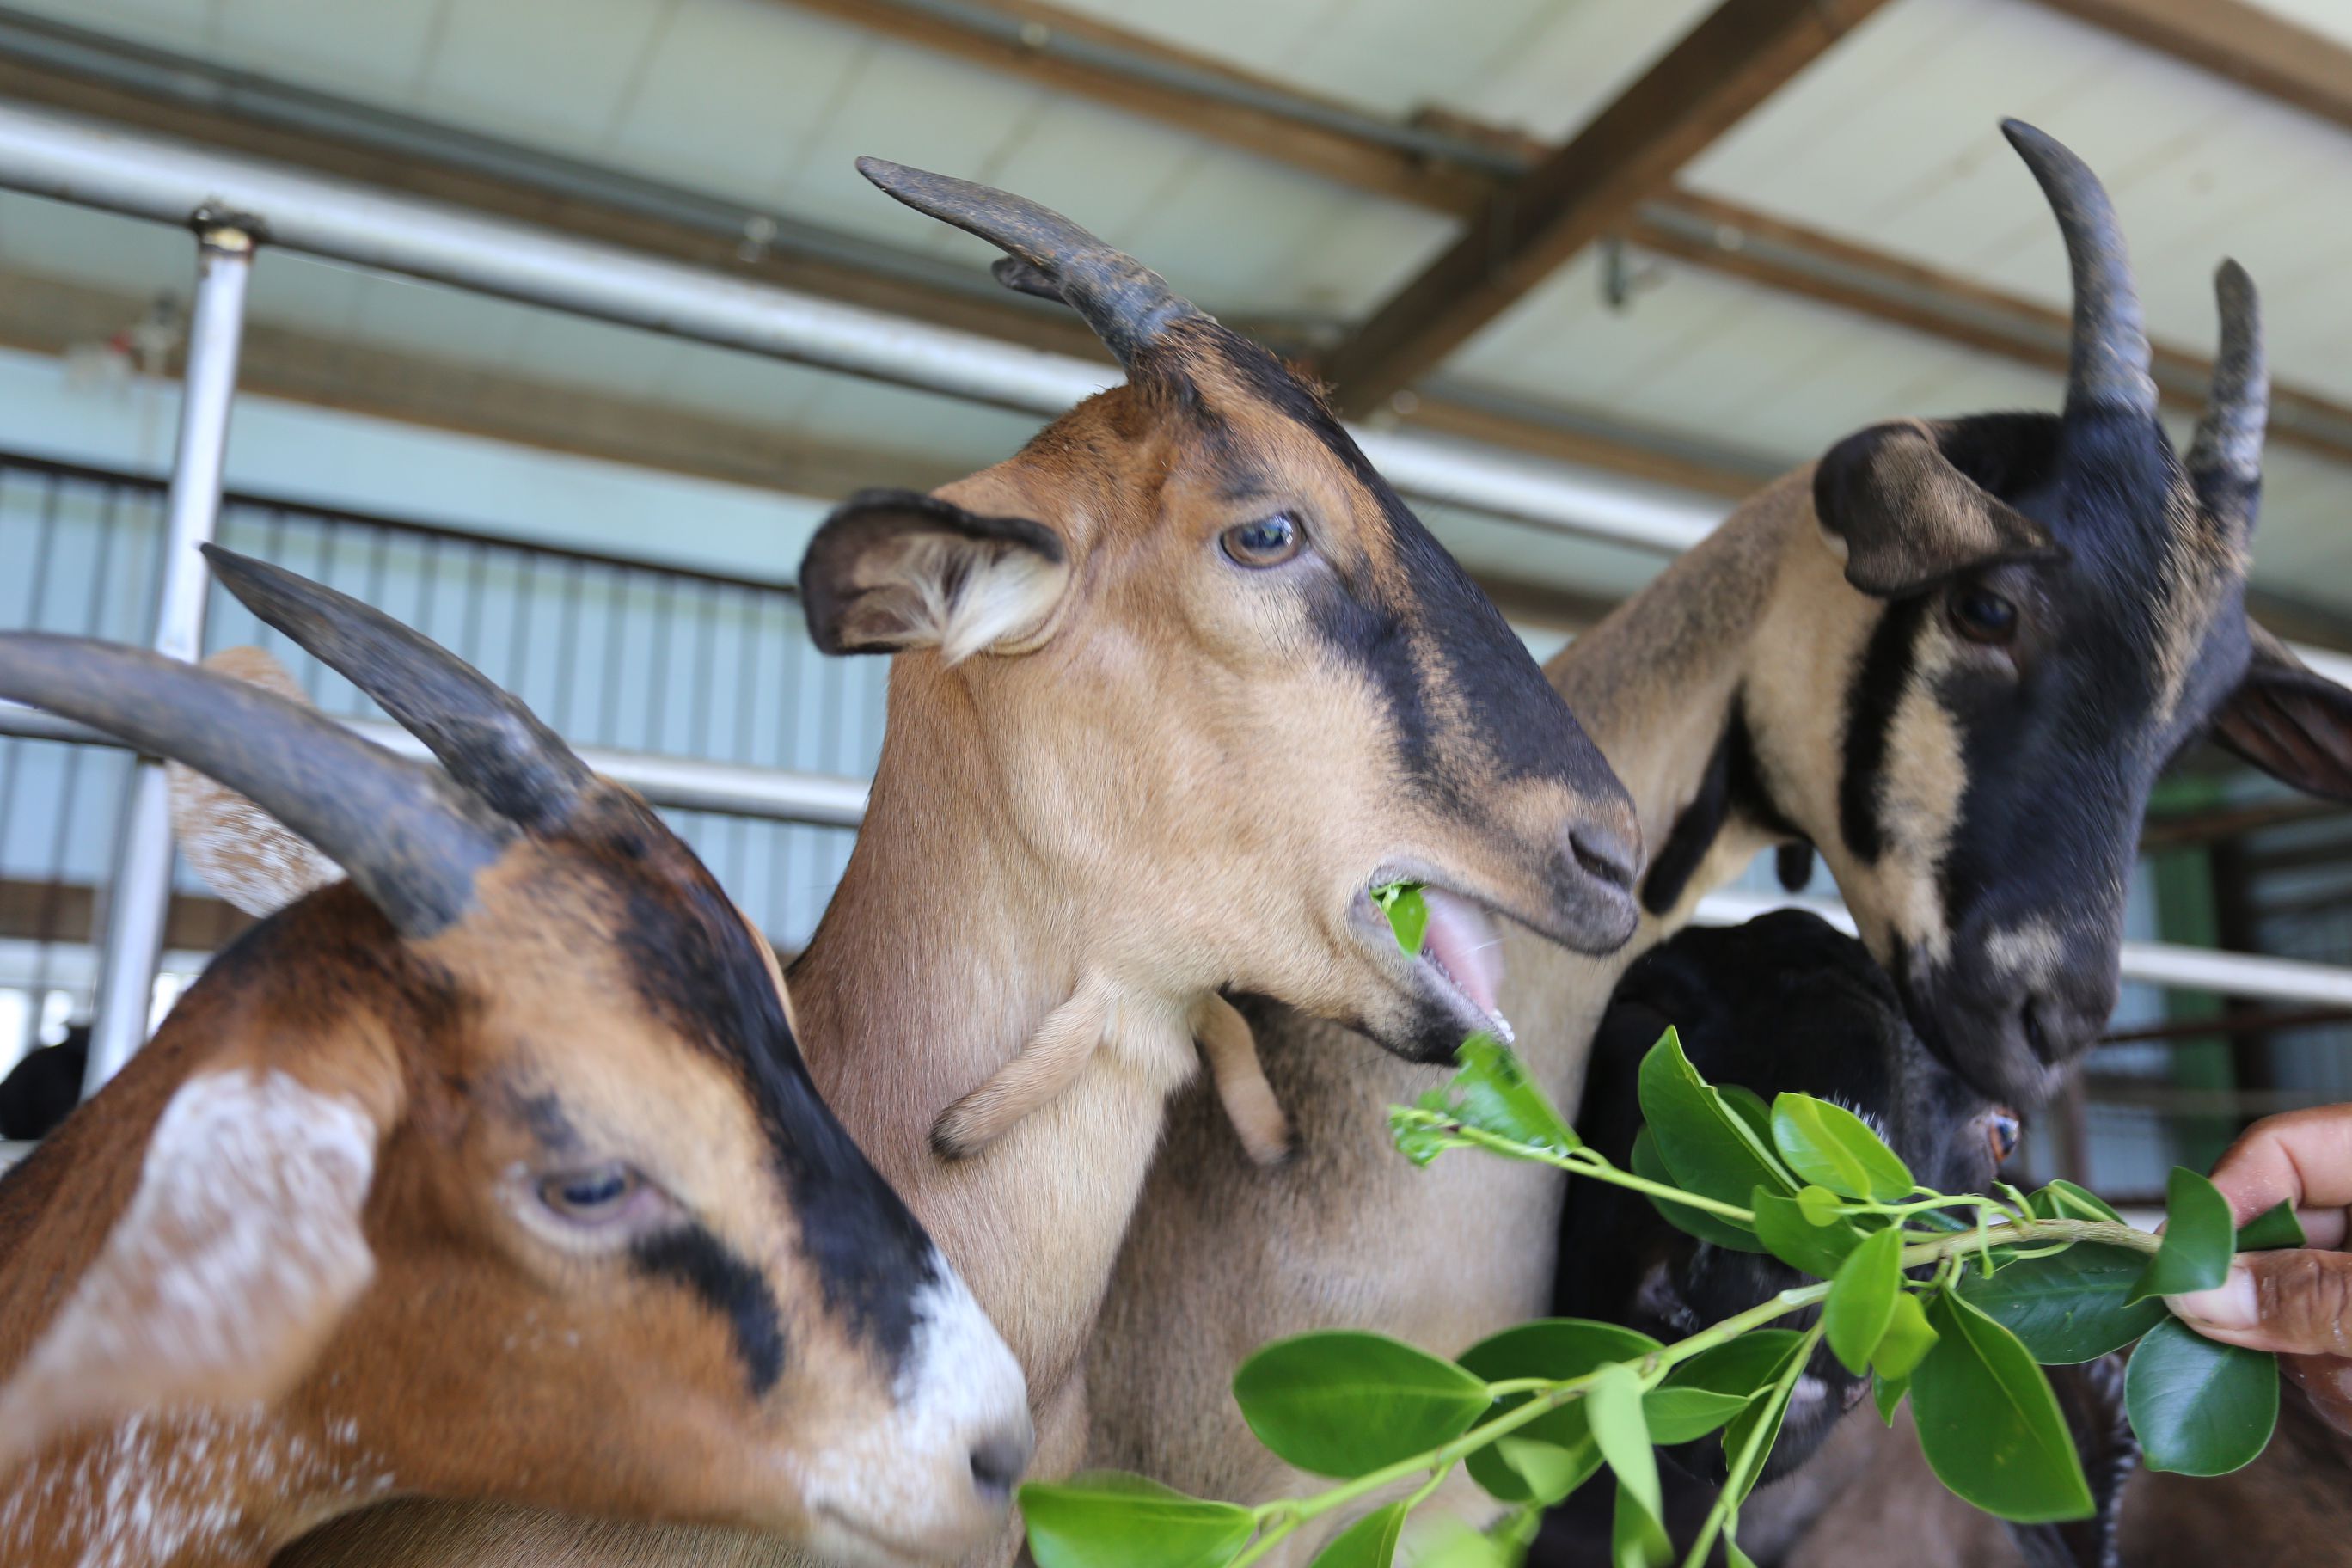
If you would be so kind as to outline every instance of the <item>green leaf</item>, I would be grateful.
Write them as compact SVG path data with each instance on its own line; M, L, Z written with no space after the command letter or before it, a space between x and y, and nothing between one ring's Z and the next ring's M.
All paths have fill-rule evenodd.
M2088 1518L2095 1510L2076 1450L2047 1379L2015 1336L1959 1297L1945 1291L1927 1310L1938 1340L1913 1374L1910 1396L1923 1450L1938 1479L1963 1500L2011 1522L2038 1523Z
M2307 1238L2290 1202L2283 1200L2279 1204L2259 1215L2237 1230L2234 1246L2240 1252L2303 1247L2307 1245Z
M1780 1196L1759 1187L1752 1189L1746 1203L1756 1216L1756 1234L1773 1256L1795 1268L1822 1279L1832 1278L1848 1255L1862 1243L1862 1231L1848 1219L1827 1226L1816 1226L1806 1219L1795 1198Z
M1233 1389L1245 1420L1263 1444L1279 1458L1316 1474L1349 1479L1443 1445L1466 1430L1489 1405L1485 1381L1452 1363L1384 1336L1356 1331L1326 1331L1279 1341L1259 1349L1236 1372Z
M1780 1155L1800 1177L1849 1198L1893 1203L1909 1195L1916 1184L1907 1166L1863 1120L1843 1107L1806 1095L1784 1092L1777 1097L1772 1107L1772 1138Z
M1397 881L1374 889L1371 897L1386 916L1402 951L1408 955L1417 955L1421 951L1428 920L1426 902L1421 884Z
M2134 1286L2145 1269L2145 1256L2128 1249L2097 1243L2079 1243L2057 1253L2015 1260L1990 1278L1971 1273L1962 1279L1958 1289L1970 1303L2017 1335L2036 1362L2046 1365L2088 1362L2134 1342L2167 1316L2160 1300L2133 1299Z
M1883 1424L1891 1428L1897 1407L1909 1390L1910 1379L1908 1374L1892 1379L1874 1372L1872 1388L1874 1405Z
M1612 1561L1616 1568L1654 1568L1672 1560L1672 1543L1657 1517L1622 1481L1617 1492L1612 1529Z
M1891 1227L1872 1234L1849 1254L1835 1274L1822 1310L1826 1339L1834 1355L1851 1372L1860 1376L1892 1323L1901 1289L1901 1237Z
M1205 1568L1226 1562L1250 1537L1256 1522L1249 1510L1226 1503L1192 1499L1144 1478L1115 1472L1097 1472L1057 1484L1029 1484L1021 1488L1019 1500L1033 1557L1040 1568L1093 1568L1114 1562L1125 1568Z
M1818 1226L1827 1226L1848 1217L1840 1211L1844 1199L1829 1189L1816 1184L1808 1184L1796 1194L1796 1201L1801 1213L1809 1223Z
M1654 1521L1663 1516L1662 1489L1654 1450L1643 1411L1643 1391L1639 1375L1631 1365L1620 1363L1602 1368L1584 1396L1589 1426L1606 1462L1616 1475L1622 1489Z
M1457 1054L1462 1068L1450 1086L1455 1096L1453 1114L1466 1125L1556 1153L1564 1153L1580 1144L1580 1139L1538 1086L1528 1078L1518 1058L1492 1036L1480 1032L1465 1040Z
M1581 1377L1607 1364L1637 1361L1661 1348L1651 1337L1616 1324L1570 1319L1549 1319L1517 1325L1479 1342L1459 1357L1461 1366L1483 1384L1526 1377L1559 1381ZM1589 1428L1582 1399L1570 1401L1517 1430L1517 1436L1554 1446L1575 1456L1588 1477L1602 1461ZM1525 1503L1533 1500L1528 1482L1490 1447L1466 1456L1464 1467L1479 1485L1502 1501ZM1514 1394L1482 1413L1487 1419L1508 1412L1531 1396Z
M2209 1179L2187 1168L2175 1166L2168 1178L2166 1226L2159 1249L2132 1288L2126 1300L2136 1301L2153 1296L2179 1294L2220 1286L2226 1277L2234 1238L2234 1226L2228 1202Z
M1751 1231L1728 1219L1682 1203L1649 1195L1652 1205L1669 1224L1689 1235L1719 1247L1748 1253L1761 1253L1767 1250ZM1646 1126L1638 1133L1632 1149L1630 1164L1635 1175L1673 1187L1681 1184L1658 1155L1654 1141Z
M1795 1331L1769 1328L1756 1330L1699 1353L1672 1369L1663 1388L1696 1388L1748 1400L1771 1385L1804 1336Z
M1666 1384L1651 1389L1643 1399L1643 1413L1653 1444L1664 1447L1695 1440L1715 1430L1746 1408L1747 1396L1725 1394L1704 1388Z
M2102 1199L2077 1184L2061 1178L2053 1180L2029 1199L2029 1211L2042 1218L2099 1220L2124 1223L2120 1215Z
M1684 1054L1676 1032L1670 1028L1644 1058L1639 1072L1639 1102L1657 1152L1680 1188L1745 1208L1749 1192L1760 1185L1772 1192L1792 1194L1798 1185L1748 1122L1703 1080Z
M2149 1331L2127 1361L2126 1408L2148 1468L2198 1476L2217 1476L2236 1470L2259 1455L2269 1440L2278 1415L2279 1376L2274 1355L2208 1341L2169 1317Z
M1417 1166L1426 1166L1441 1154L1454 1149L1472 1146L1467 1141L1454 1133L1401 1114L1405 1108L1391 1107L1391 1137L1399 1152ZM1438 1110L1450 1117L1453 1108L1441 1104L1420 1108ZM1442 1091L1435 1097L1443 1100Z
M1759 1094L1738 1083L1714 1086L1723 1104L1739 1117L1752 1132L1759 1146L1766 1150L1772 1148L1770 1109Z
M1510 1435L1497 1440L1494 1447L1503 1463L1519 1479L1531 1501L1546 1505L1558 1503L1578 1489L1601 1467L1602 1458L1597 1443L1587 1440L1574 1449Z
M1912 1374L1937 1342L1937 1333L1928 1322L1918 1296L1907 1292L1898 1295L1889 1326L1874 1352L1873 1362L1877 1374L1907 1386Z
M1519 1553L1495 1538L1455 1521L1440 1522L1435 1541L1416 1552L1416 1568L1519 1568Z
M1391 1568L1407 1509L1406 1501L1400 1500L1377 1509L1355 1521L1315 1557L1310 1568Z
M1735 1539L1727 1531L1721 1539L1726 1557L1727 1568L1756 1568L1754 1562L1740 1547Z

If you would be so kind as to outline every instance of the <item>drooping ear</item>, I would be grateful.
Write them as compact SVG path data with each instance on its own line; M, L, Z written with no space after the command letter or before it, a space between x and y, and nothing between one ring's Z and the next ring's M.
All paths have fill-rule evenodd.
M184 857L203 882L235 907L251 915L265 916L342 877L341 868L247 797L176 761L167 765L173 834ZM223 650L204 661L205 668L242 679L295 702L309 702L300 685L278 661L259 647L239 647Z
M185 1080L150 1131L137 1187L103 1242L0 1394L0 1469L61 1433L166 1407L244 1405L280 1396L305 1374L375 1269L361 1223L381 1137L404 1099L386 1047L337 1054L333 1091L313 1088L281 1069L245 1067L210 1070Z
M1823 528L1845 547L1845 577L1857 589L1878 597L1903 597L1923 591L1961 573L2007 563L2063 559L2065 552L2044 528L1979 486L1946 458L1940 427L1924 421L1901 421L1870 427L1839 442L1819 462L1814 475L1814 508Z
M811 636L824 652L836 654L938 647L950 664L983 651L1023 652L1045 627L1069 581L1066 550L1059 537L1043 524L1025 518L981 516L940 499L907 490L862 491L835 510L814 536L801 569L801 589Z
M2275 636L2250 622L2252 658L2237 689L2225 700L2214 720L2212 738L2242 759L2291 786L2325 798L2352 801L2352 693L2305 667Z

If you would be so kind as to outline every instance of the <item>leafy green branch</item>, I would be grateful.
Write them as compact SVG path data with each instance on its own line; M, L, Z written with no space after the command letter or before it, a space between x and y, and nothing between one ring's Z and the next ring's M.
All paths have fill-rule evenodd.
M1738 1510L1763 1472L1803 1370L1823 1346L1853 1375L1869 1375L1883 1420L1909 1398L1930 1468L1958 1495L2006 1520L2038 1523L2088 1516L2094 1501L2044 1366L2086 1362L2137 1343L2126 1377L2127 1411L2151 1468L2211 1476L2248 1463L2268 1441L2279 1401L2274 1358L2200 1339L2169 1318L2158 1298L2220 1283L2234 1249L2303 1244L2284 1207L2234 1231L2226 1200L2200 1175L2173 1172L2162 1237L2134 1229L2095 1195L2063 1180L2032 1194L1945 1194L1927 1190L1864 1121L1834 1103L1791 1093L1768 1103L1741 1088L1706 1083L1670 1029L1641 1064L1638 1087L1644 1124L1626 1171L1585 1144L1505 1047L1482 1036L1465 1044L1460 1074L1416 1105L1391 1110L1399 1150L1423 1165L1460 1148L1541 1163L1643 1194L1668 1222L1713 1245L1770 1255L1812 1279L1670 1345L1618 1324L1554 1318L1506 1330L1450 1360L1373 1333L1315 1332L1262 1347L1235 1374L1234 1398L1256 1439L1286 1463L1338 1483L1320 1492L1248 1506L1189 1498L1139 1477L1106 1473L1022 1489L1031 1550L1041 1568L1247 1568L1316 1521L1362 1510L1315 1558L1315 1568L1387 1568L1409 1516L1460 1468L1492 1499L1500 1519L1481 1533L1462 1526L1421 1560L1442 1568L1504 1568L1522 1552L1542 1512L1607 1470L1616 1486L1612 1554L1621 1565L1671 1562L1656 1449L1717 1437L1727 1476L1683 1563L1698 1568L1718 1542L1737 1566ZM1414 911L1389 904L1402 941Z

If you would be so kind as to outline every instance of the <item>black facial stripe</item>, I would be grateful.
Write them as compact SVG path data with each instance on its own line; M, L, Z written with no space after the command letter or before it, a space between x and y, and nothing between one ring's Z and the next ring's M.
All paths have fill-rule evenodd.
M1894 717L1908 684L1915 660L1916 638L1933 596L1920 595L1889 604L1874 628L1846 698L1846 721L1839 789L1840 830L1849 852L1865 863L1876 861L1885 849L1879 796Z
M1741 696L1735 694L1729 720L1702 775L1697 794L1675 821L1665 844L1653 859L1640 891L1643 907L1654 915L1663 915L1681 899L1725 826L1735 815L1768 832L1801 839L1802 834L1778 806L1762 774Z
M1401 738L1407 773L1452 810L1479 820L1485 787L1497 781L1534 777L1567 778L1578 788L1601 792L1614 783L1604 763L1493 602L1427 530L1315 393L1263 348L1225 331L1221 339L1225 363L1255 396L1312 434L1379 505L1410 600L1402 604L1368 604L1336 582L1313 605L1315 622L1330 647L1366 670L1381 689ZM1474 768L1448 769L1434 727L1431 695L1437 690L1474 695L1482 755ZM1409 626L1423 633L1429 663L1416 663L1414 643L1402 633Z
M785 1338L776 1300L761 1273L703 1226L691 1225L640 1240L632 1250L632 1260L646 1274L684 1285L729 1322L754 1397L764 1395L781 1377L786 1352Z
M718 888L698 868L687 885L660 885L640 873L624 879L625 915L617 936L643 999L655 1016L710 1052L738 1076L757 1110L825 1302L895 1370L908 1351L918 1321L917 1296L938 1279L935 1248L920 1226L824 1105L811 1081L753 939Z

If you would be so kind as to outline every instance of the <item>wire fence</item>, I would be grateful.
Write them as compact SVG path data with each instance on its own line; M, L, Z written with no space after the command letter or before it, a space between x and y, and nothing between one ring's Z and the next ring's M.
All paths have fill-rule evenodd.
M224 499L219 542L335 586L424 631L479 667L577 744L780 770L868 776L879 753L884 661L824 659L810 644L792 586L480 537L405 521L234 493ZM131 757L118 749L0 738L0 1073L36 1044L55 1043L89 1012L105 891L113 872ZM163 482L37 458L0 455L0 629L39 629L142 643L152 621L163 529ZM854 831L703 811L664 812L744 908L787 951L804 944L845 864ZM207 614L205 649L259 645L283 661L322 710L341 718L382 718L373 702L215 587ZM179 867L156 1016L211 952L243 925Z

